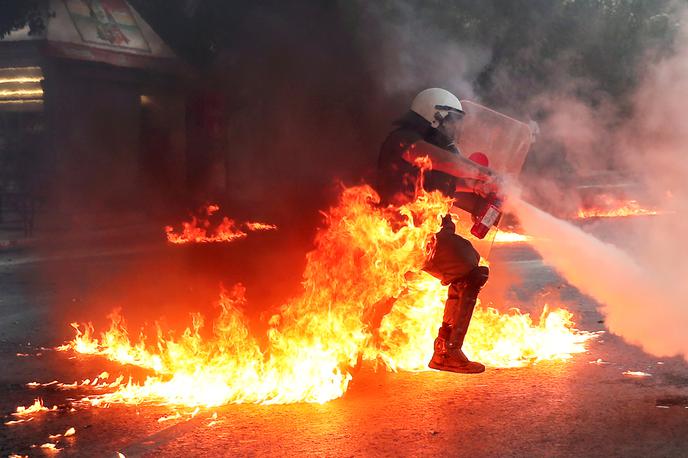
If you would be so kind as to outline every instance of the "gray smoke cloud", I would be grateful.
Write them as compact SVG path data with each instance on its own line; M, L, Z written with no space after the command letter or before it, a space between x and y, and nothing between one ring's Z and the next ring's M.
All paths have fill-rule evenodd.
M682 237L688 230L688 221L683 216L688 209L688 158L686 151L688 128L684 121L685 104L688 99L688 23L685 9L677 18L680 22L671 53L659 57L654 49L648 49L636 68L639 82L623 108L603 94L598 95L596 104L575 95L576 91L537 94L530 102L549 112L541 127L547 134L550 147L554 142L562 147L573 172L584 177L592 171L612 171L623 175L634 198L644 199L661 213L658 217L616 223L615 230L606 235L616 246L605 243L564 222L559 221L524 204L516 202L513 207L527 230L538 238L534 243L535 248L574 285L600 302L609 330L657 356L683 355L688 360L688 339L684 336L688 323L687 288L684 280L688 272L688 241ZM547 202L557 210L568 215L578 193L558 193L562 203ZM539 190L559 187L550 178L535 184ZM581 82L572 80L572 88Z
M474 87L475 80L492 58L491 43L461 42L452 37L451 30L437 26L436 17L421 10L416 2L402 1L391 6L383 2L366 2L357 4L361 11L360 36L366 50L365 57L376 81L387 97L398 99L401 107L410 105L410 97L428 87L443 87L453 92L460 98L475 99L479 97Z
M657 271L649 269L624 251L611 244L603 242L570 223L556 218L517 198L510 200L510 209L518 216L527 232L535 238L532 243L545 260L556 268L572 284L582 291L598 300L610 331L658 356L669 356L682 355L688 359L688 341L685 337L685 328L688 321L688 309L680 297L685 297L686 287Z

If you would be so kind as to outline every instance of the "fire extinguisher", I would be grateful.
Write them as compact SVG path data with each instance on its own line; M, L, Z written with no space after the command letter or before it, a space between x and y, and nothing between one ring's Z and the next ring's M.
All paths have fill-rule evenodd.
M486 199L487 201L481 213L474 218L474 223L470 231L472 235L480 239L483 239L489 231L491 227L497 224L502 214L501 208L502 202L501 198L495 194L490 194Z
M486 203L479 214L474 216L474 223L471 229L471 234L480 239L484 238L492 226L498 223L502 213L501 210L502 200L496 193L491 193L486 198ZM489 159L485 153L477 151L468 156L470 160L484 167L489 167Z

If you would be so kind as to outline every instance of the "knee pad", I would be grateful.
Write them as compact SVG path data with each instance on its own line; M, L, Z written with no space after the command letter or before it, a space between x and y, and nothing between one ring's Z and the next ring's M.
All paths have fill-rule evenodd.
M486 266L478 266L472 270L462 279L465 283L467 290L478 292L486 283L488 279L489 275L489 268Z
M458 282L454 282L449 285L448 292L448 299L451 300L453 299L456 300L460 299L463 290L465 286L464 282L459 281Z
M489 268L485 266L477 266L464 276L449 285L448 296L449 299L458 299L465 293L472 295L476 295L480 291L487 281L489 276Z

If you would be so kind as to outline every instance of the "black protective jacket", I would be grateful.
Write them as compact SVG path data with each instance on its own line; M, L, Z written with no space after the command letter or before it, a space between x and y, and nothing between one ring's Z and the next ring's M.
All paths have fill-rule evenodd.
M405 115L395 122L396 128L390 133L382 144L378 161L377 189L383 205L392 204L401 204L414 200L417 181L420 176L420 169L403 159L404 152L414 143L421 140L425 141L455 154L460 154L452 140L448 138L439 131L431 126L429 122L413 111L409 111ZM457 182L455 177L439 171L430 170L425 172L424 181L424 190L429 191L439 190L448 197L453 197Z

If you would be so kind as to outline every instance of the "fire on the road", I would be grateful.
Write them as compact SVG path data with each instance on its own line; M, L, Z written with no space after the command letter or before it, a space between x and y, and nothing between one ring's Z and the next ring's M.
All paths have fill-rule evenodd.
M580 208L577 213L577 217L580 219L599 218L611 218L635 216L651 216L660 214L658 210L643 207L635 200L629 200L627 201L617 202L598 207Z
M27 407L21 406L17 407L16 411L11 415L15 416L20 417L32 415L39 412L47 411L51 410L43 405L43 399L37 398L32 405ZM56 410L57 410L57 406L53 406L52 410Z
M396 209L378 207L376 193L368 185L344 189L338 205L325 214L327 224L316 236L315 249L308 254L302 293L287 303L269 320L267 333L261 337L252 334L242 310L245 304L244 291L240 284L220 295L218 316L209 332L203 332L204 319L200 314L192 315L192 325L175 337L158 329L156 335L131 339L123 317L113 313L109 330L97 336L90 324L75 326L78 334L68 347L79 353L101 355L116 362L143 367L153 372L145 381L113 384L111 392L98 399L98 405L114 402L137 403L152 401L185 406L215 406L227 403L260 403L325 402L342 396L361 361L379 361L392 370L423 371L431 355L435 334L441 321L446 290L436 279L422 271L429 244L451 202L437 193L423 194L414 202ZM478 306L465 345L466 354L493 367L518 367L542 360L565 360L575 353L585 351L585 343L592 335L575 330L571 313L562 309L545 309L537 321L515 309L504 314L487 306ZM391 298L395 301L391 311L375 324L369 319L376 307Z
M515 232L504 231L500 230L495 235L494 243L502 244L521 243L526 243L533 239L531 238L533 237Z
M217 225L213 225L210 218L220 210L219 205L213 204L208 204L202 211L202 216L192 216L192 220L183 222L181 232L176 232L172 226L166 226L165 230L168 241L175 244L198 243L227 243L244 238L248 235L246 231L264 231L278 229L275 225L259 222L253 222L237 223L236 221L225 216L221 220Z

